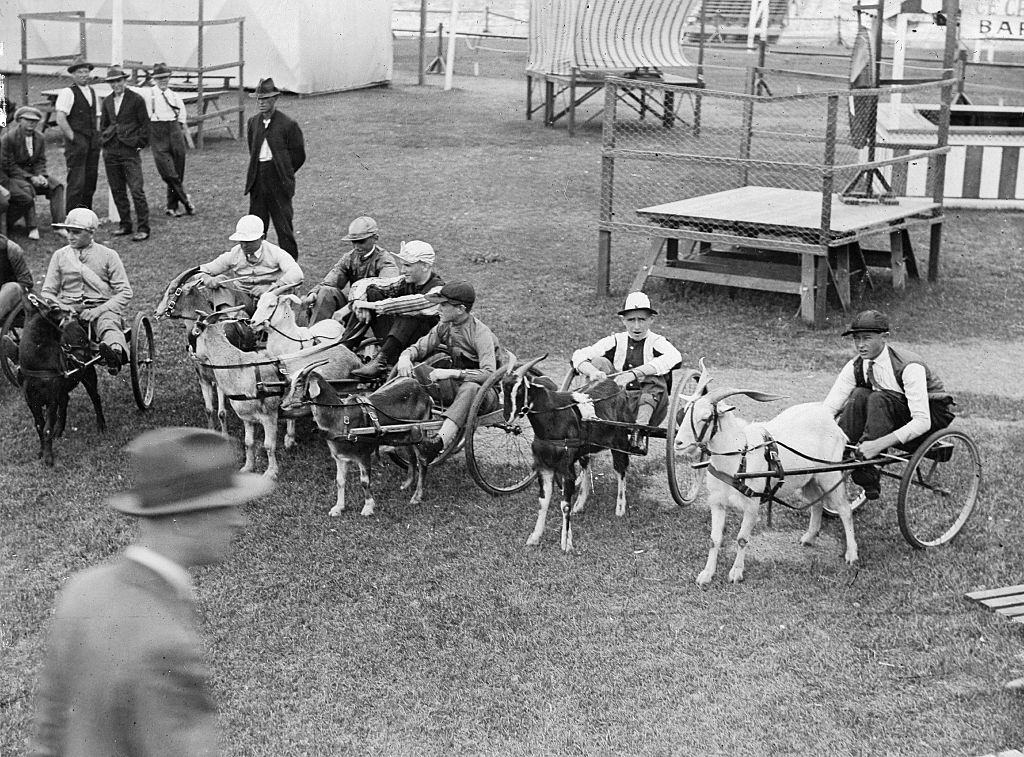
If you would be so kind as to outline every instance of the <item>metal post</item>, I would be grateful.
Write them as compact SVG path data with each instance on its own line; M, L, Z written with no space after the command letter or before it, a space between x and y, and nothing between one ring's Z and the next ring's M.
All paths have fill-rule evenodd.
M418 85L423 86L426 82L426 36L427 14L427 0L421 0L420 13L418 56Z
M79 11L74 14L79 16L81 20L79 23L79 32L80 54L84 59L88 60L87 53L87 25L85 21L86 15L84 11Z
M748 91L749 97L744 100L742 120L742 130L739 157L743 159L748 159L751 153L752 139L752 128L754 100L756 85L756 76L754 67L748 67ZM749 170L748 165L740 165L740 186L747 186L748 182Z
M26 61L28 56L27 39L27 19L20 17L21 27L21 82L22 104L28 106L28 65Z
M239 58L238 105L239 109L238 118L238 130L239 140L243 139L245 132L245 102L244 79L244 17L240 17L239 24Z
M197 37L198 41L197 54L197 66L199 70L197 76L197 101L199 113L196 142L198 149L202 150L204 146L204 122L203 117L205 110L203 97L204 93L204 56L203 52L204 40L204 0L198 0Z
M614 84L606 81L602 139L602 166L600 192L599 218L602 225L610 223L613 217L612 206L613 197L614 159L612 152L615 146L615 122L617 97ZM597 272L597 293L607 295L610 291L610 275L611 233L609 229L599 228Z
M695 137L700 137L701 121L702 97L705 53L706 17L705 1L701 0L699 20L700 26L697 71L697 79L698 85L695 89L694 116L693 132Z
M943 0L943 13L947 19L943 65L947 71L952 68L956 47L956 37L960 13L958 0ZM948 144L950 113L954 83L950 76L950 83L942 86L941 104L937 129L937 147L944 147ZM928 276L929 281L936 281L939 274L942 224L932 224L930 232L929 267ZM936 156L933 191L933 202L943 205L946 165L946 154Z

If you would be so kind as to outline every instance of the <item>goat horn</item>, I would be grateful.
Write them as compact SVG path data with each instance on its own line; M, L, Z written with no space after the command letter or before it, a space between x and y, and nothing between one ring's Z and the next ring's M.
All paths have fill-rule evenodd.
M742 394L759 402L766 402L775 401L788 398L785 396L765 393L755 390L751 390L728 388L723 388L711 394L707 395L705 399L711 404L715 404L731 396Z
M548 352L542 355L533 359L517 368L515 372L516 379L521 379L534 367L548 357Z
M293 381L297 381L301 379L305 379L308 375L316 369L324 365L328 364L331 360L323 359L309 364L303 367L296 375Z

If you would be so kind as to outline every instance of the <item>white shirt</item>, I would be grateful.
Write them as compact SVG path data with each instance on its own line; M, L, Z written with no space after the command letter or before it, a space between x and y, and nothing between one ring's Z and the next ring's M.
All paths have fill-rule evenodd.
M183 125L187 125L187 113L184 102L178 94L169 88L161 90L158 85L153 85L145 97L150 120L156 122L169 122L177 120ZM179 109L176 115L174 108Z
M34 157L34 142L32 132L26 136L26 147L29 157Z
M201 272L214 276L228 273L231 277L244 276L251 280L245 282L240 281L232 283L233 287L246 290L255 285L261 285L276 282L281 285L298 284L303 281L304 274L294 258L280 247L263 240L259 256L255 263L249 263L240 245L236 245L228 251L200 267Z
M113 94L113 106L115 115L119 115L119 110L124 97L124 91L120 94Z
M264 162L272 160L273 156L267 140L264 138L258 158L259 162ZM271 119L264 119L263 123L265 131L268 127Z
M72 109L74 102L74 94L73 90L76 86L80 90L85 98L93 107L94 113L99 114L98 101L99 97L94 100L91 87L78 87L78 85L72 85L61 90L58 94L55 105L55 109L69 115Z
M125 557L155 572L170 584L182 598L191 601L195 601L195 594L191 578L187 570L172 560L147 547L139 545L131 545L125 549Z
M874 388L894 391L906 396L911 419L908 423L892 432L901 444L921 436L931 429L931 420L928 397L927 376L924 366L918 363L909 363L901 375L905 386L901 389L894 373L888 345L886 345L872 364L873 368ZM854 373L855 358L844 366L824 401L825 406L834 414L838 414L857 384L857 378ZM863 368L866 374L868 359L863 359Z

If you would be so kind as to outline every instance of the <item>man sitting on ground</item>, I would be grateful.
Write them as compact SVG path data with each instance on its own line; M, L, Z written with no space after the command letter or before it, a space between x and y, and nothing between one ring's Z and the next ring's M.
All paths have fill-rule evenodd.
M367 379L386 374L395 363L402 350L429 332L438 321L438 308L426 295L439 293L444 283L433 269L436 257L431 244L417 240L402 244L398 255L402 279L391 284L369 285L364 298L353 302L353 309L359 319L369 323L375 336L383 342L373 361L351 373L357 377Z
M9 315L21 301L22 292L31 290L33 286L32 274L25 260L23 251L20 246L0 234L0 324L4 323ZM0 347L3 351L0 355L17 360L17 346L8 334Z
M660 426L667 414L671 371L682 363L681 353L664 337L649 330L657 312L644 292L632 292L627 296L624 306L618 313L626 330L605 337L593 345L576 350L571 357L571 365L582 375L592 381L610 377L620 386L637 398L638 406L636 424ZM632 431L629 442L636 451L642 450L639 431Z
M242 304L249 315L254 314L259 297L272 287L284 288L301 284L304 277L303 272L293 257L281 248L265 240L264 222L256 215L245 215L237 222L235 232L229 237L236 245L213 260L199 267L204 276L204 283L213 293L213 298L216 307Z
M36 240L40 239L36 218L35 199L37 195L44 195L49 200L52 223L62 223L65 216L65 192L63 183L48 175L45 141L37 127L42 118L42 112L30 106L22 106L15 111L15 127L7 130L0 140L0 153L2 164L0 171L0 180L9 192L10 209L13 216L24 215L29 239Z
M42 297L56 302L77 312L79 317L90 325L92 334L100 341L98 349L111 374L116 374L127 361L128 351L124 333L123 312L133 294L124 266L117 252L93 241L94 233L99 224L96 214L87 208L76 208L69 212L63 224L53 224L68 231L69 244L55 251L51 257L41 292Z
M506 353L491 329L470 313L475 301L475 289L467 282L453 282L443 286L438 294L426 295L429 300L438 303L441 321L414 344L403 351L395 367L399 376L415 376L437 403L445 407L443 424L437 435L425 441L423 447L428 463L437 457L444 448L452 444L465 424L473 402L483 383L495 370ZM492 405L484 410L489 411L497 407L497 396L495 392Z
M308 293L304 300L305 305L313 309L309 320L311 324L332 317L341 318L339 312L348 301L344 288L364 279L375 278L395 279L401 275L392 255L378 244L379 230L377 222L368 216L359 216L349 225L348 232L341 240L352 243L352 250L344 254L330 270L321 282Z
M891 446L905 445L934 431L948 426L955 416L948 406L955 404L937 376L918 356L902 348L898 351L888 345L889 323L887 316L881 312L870 310L859 313L843 336L852 335L857 355L844 366L824 401L825 406L838 416L838 423L859 455L866 459L876 458ZM866 499L878 499L880 495L880 472L876 465L852 469L851 480L863 488Z

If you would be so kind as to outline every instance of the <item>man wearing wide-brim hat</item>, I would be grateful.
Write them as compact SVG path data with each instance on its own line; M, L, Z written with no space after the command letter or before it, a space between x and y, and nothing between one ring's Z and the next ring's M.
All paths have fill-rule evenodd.
M270 77L261 80L251 96L256 99L258 111L247 123L247 140L250 156L244 192L250 197L249 214L261 217L268 232L272 221L276 231L278 245L297 260L298 249L293 226L293 199L296 187L295 174L305 162L306 157L302 130L296 122L276 108L277 100L281 93Z
M150 74L153 84L146 92L145 97L150 120L150 144L157 170L166 186L166 200L165 213L169 216L176 217L184 213L193 216L195 209L191 197L186 191L183 183L186 163L186 149L187 111L184 102L179 95L168 86L173 71L164 63L155 64Z
M888 316L876 310L868 310L857 314L843 336L852 336L857 356L845 364L823 403L833 412L857 455L873 460L890 447L911 445L932 431L947 427L955 417L949 406L955 404L935 372L917 355L901 347L897 350L888 344L890 326ZM851 470L852 481L863 488L866 499L878 499L880 495L880 473L877 467L867 466Z
M111 233L115 236L131 236L132 241L139 242L148 239L150 235L149 208L144 189L140 151L149 144L149 114L144 98L127 86L128 74L117 65L107 68L106 82L110 84L112 92L102 103L100 124L105 172L120 219L118 229ZM134 205L136 220L133 228L132 205Z
M64 154L67 170L66 210L79 207L91 208L97 182L100 151L99 131L97 125L101 99L88 83L94 66L79 55L66 69L73 78L73 84L59 91L54 107L55 120L64 138Z
M8 215L14 218L24 216L29 238L35 240L40 238L36 220L35 199L38 194L49 199L52 223L62 223L65 216L65 193L63 183L48 174L45 141L37 129L43 114L32 106L21 106L14 113L14 127L7 130L0 139L0 161L0 181L10 192L10 211Z
M36 755L74 754L89 757L117 755L210 755L218 753L217 715L197 623L195 592L187 569L224 562L231 554L233 539L246 523L238 505L269 492L274 484L267 477L238 473L235 452L229 438L211 431L193 428L165 428L143 433L128 446L134 483L130 489L108 499L109 506L139 520L139 535L120 557L72 576L59 596L50 631L46 659L37 690L35 727L29 753Z

